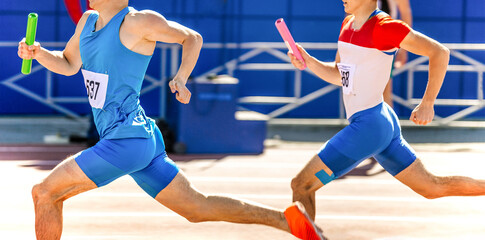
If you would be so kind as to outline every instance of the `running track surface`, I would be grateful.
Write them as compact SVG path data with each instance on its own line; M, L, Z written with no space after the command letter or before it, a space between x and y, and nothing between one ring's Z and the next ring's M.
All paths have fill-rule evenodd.
M485 239L485 197L455 197L428 201L414 193L368 159L356 169L342 179L334 181L317 192L317 223L331 240L425 240ZM78 195L64 203L64 234L62 239L114 239L149 240L153 239L228 240L244 239L253 240L274 239L289 240L295 238L281 231L264 226L221 223L191 223L160 205L139 189L130 177L122 177L108 186ZM258 202L279 208L284 208L291 203L290 180L319 148L319 143L289 143L275 142L260 155L207 155L171 156L198 189L206 193L221 193ZM65 156L80 150L83 146L1 145L0 150L0 194L0 239L35 239L33 206L30 194L31 186L42 179ZM478 178L485 178L485 143L468 144L417 144L413 145L427 167L437 175L460 174Z

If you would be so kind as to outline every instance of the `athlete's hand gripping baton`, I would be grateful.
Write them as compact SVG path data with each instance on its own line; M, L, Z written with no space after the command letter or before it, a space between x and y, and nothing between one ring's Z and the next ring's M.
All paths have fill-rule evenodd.
M30 46L30 45L34 44L35 40L37 24L38 15L35 13L30 13L28 16L27 28L26 32L26 36L25 40L26 44ZM31 70L32 63L32 59L23 59L22 63L21 72L24 74L30 74Z
M284 18L279 18L281 19L276 20L275 24L286 45L291 53L299 60L303 62L303 67L299 69L302 70L306 68L306 64L298 49L292 36L288 28L283 19Z

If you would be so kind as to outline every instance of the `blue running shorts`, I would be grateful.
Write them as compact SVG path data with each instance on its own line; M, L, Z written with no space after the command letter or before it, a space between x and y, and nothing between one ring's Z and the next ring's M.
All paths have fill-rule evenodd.
M154 198L162 190L172 181L179 171L178 167L174 163L167 155L165 151L165 147L161 133L157 126L153 124L154 133L151 138L102 139L94 146L81 152L75 156L75 160L85 174L99 187L103 186L124 175L129 174L144 191Z
M415 152L402 137L401 130L397 116L391 108L385 103L381 103L376 106L356 113L351 116L349 120L350 124L339 132L322 147L318 155L325 165L332 170L336 178L343 176L364 160L370 157L374 157L386 171L395 176L414 162L416 158Z

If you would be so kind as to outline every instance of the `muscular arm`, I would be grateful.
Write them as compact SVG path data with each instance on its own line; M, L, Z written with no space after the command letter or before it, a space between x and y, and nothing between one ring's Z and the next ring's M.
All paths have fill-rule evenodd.
M449 50L444 46L438 42L416 31L412 30L403 40L400 45L404 49L416 54L429 57L429 71L428 82L422 101L416 108L411 115L410 121L411 120L418 124L425 125L433 120L434 114L433 106L442 85L446 72L449 60Z
M177 43L183 45L181 65L176 75L182 81L186 82L196 64L203 41L201 35L195 31L179 24L175 22L166 20L163 16L153 11L142 11L147 14L148 27L145 30L145 39L152 41L157 41L169 43Z
M341 77L340 73L337 67L337 63L341 61L338 53L338 51L336 55L335 62L324 62L320 61L307 53L298 43L297 46L308 68L319 77L323 80L335 85L342 86ZM288 56L289 56L292 63L295 67L299 68L304 64L296 58L292 53L288 52Z
M24 59L36 59L38 62L49 70L56 73L69 76L76 74L79 70L82 64L79 47L79 38L87 18L91 12L89 11L84 13L77 26L74 34L68 42L64 50L60 51L50 51L40 46L39 42L35 42L32 46L27 46L24 40L19 43L18 56Z
M142 32L143 36L147 41L173 43L177 43L182 45L182 58L180 67L173 80L169 84L171 88L172 92L178 92L176 96L179 101L183 103L188 103L190 99L190 92L184 87L197 62L203 41L201 35L195 31L179 24L175 22L166 20L163 16L156 12L148 10L140 12L139 22L143 22Z

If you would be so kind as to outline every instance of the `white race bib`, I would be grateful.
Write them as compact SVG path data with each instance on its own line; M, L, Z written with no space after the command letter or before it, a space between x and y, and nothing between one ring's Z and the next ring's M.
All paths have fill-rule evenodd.
M337 66L340 72L341 76L342 85L343 89L343 93L348 95L353 93L353 78L355 71L355 65L353 64L337 63Z
M108 83L109 77L107 74L96 73L82 69L82 73L84 77L86 87L89 101L90 105L94 108L102 109L104 105L106 97Z

